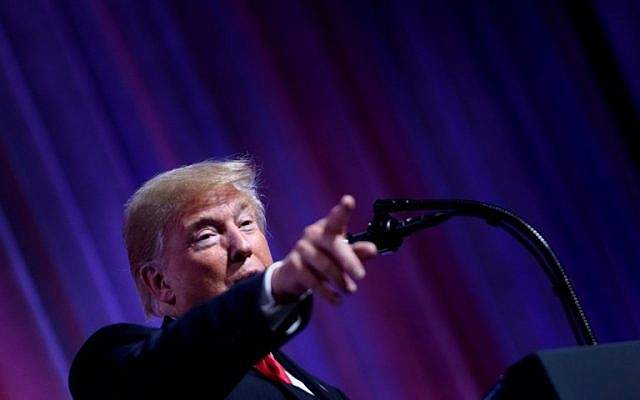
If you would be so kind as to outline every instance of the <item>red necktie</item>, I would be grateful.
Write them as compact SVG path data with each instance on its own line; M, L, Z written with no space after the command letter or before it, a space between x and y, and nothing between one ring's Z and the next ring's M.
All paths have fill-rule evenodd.
M271 353L270 353L255 364L254 367L265 376L270 379L274 381L288 384L292 384L290 380L281 364L277 361Z

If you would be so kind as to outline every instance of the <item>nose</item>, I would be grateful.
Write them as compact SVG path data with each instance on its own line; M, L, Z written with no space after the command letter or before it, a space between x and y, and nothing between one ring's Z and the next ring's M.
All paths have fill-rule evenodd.
M227 230L227 249L230 264L241 264L252 255L252 249L251 242L246 237L244 233L234 225Z

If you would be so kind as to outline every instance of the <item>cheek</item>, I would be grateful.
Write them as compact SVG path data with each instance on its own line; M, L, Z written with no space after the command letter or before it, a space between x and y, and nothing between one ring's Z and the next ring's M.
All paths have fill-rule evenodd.
M226 266L226 259L225 255L215 251L202 251L195 254L191 254L188 261L183 264L181 270L178 274L178 284L179 288L177 291L181 293L184 298L191 299L205 299L219 292L224 289L224 282Z
M225 253L217 248L199 253L192 261L193 269L191 279L198 280L208 283L222 281L226 275L226 270L227 258Z
M272 264L273 262L269 247L265 237L260 233L255 239L253 246L253 250L255 255L264 265L266 267Z

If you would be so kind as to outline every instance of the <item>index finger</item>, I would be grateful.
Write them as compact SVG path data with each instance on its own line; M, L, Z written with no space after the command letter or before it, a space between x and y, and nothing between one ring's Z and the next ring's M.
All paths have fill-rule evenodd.
M332 208L329 214L326 218L325 228L325 232L337 234L341 234L345 233L351 214L355 207L355 199L350 195L344 195L338 204Z

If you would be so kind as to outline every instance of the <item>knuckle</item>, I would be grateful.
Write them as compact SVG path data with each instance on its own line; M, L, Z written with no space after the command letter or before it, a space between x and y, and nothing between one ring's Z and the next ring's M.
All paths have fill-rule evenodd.
M300 270L302 266L302 262L301 258L299 254L295 252L294 252L292 253L291 253L289 257L290 257L291 264L294 268L296 270Z
M310 225L305 228L305 235L309 237L316 237L320 234L322 230L321 226L317 223Z

